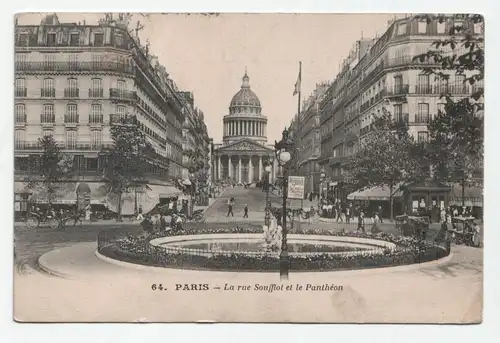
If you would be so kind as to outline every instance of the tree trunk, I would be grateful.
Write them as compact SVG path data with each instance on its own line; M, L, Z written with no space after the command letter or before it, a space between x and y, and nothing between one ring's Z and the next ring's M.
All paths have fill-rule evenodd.
M122 222L122 202L121 204L122 197L122 193L121 189L118 193L118 209L117 218L117 222Z
M465 205L465 179L463 179L462 182L462 207L466 206Z
M389 198L390 206L390 221L392 221L394 220L393 205L393 189L394 187L392 183L390 186L390 200Z

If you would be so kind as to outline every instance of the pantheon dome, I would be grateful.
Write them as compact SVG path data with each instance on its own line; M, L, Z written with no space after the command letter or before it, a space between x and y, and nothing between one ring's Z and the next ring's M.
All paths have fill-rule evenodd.
M223 138L223 144L227 145L242 139L248 139L262 143L267 143L267 118L262 115L262 109L260 101L257 95L250 89L250 79L245 69L245 73L242 79L241 89L234 95L230 103L228 115L224 116L223 123L224 127Z

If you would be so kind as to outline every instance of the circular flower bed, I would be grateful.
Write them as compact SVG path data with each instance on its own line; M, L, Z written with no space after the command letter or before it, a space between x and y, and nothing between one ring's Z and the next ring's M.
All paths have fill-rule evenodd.
M226 253L221 254L217 252L204 256L169 251L149 243L153 239L175 235L215 234L220 233L258 233L262 231L254 228L208 228L200 230L191 229L176 232L171 231L146 235L121 237L110 239L105 235L98 235L98 250L100 254L110 258L126 262L150 266L173 268L226 271L279 271L279 256L275 253L249 254L244 252ZM395 266L426 262L439 259L449 254L449 249L433 243L420 241L413 238L393 235L381 232L376 234L355 232L349 232L318 229L301 229L290 232L290 234L319 235L366 238L390 242L396 245L395 249L385 249L381 252L373 252L369 250L355 255L345 254L331 254L321 253L304 256L290 256L290 271L327 271L390 267Z

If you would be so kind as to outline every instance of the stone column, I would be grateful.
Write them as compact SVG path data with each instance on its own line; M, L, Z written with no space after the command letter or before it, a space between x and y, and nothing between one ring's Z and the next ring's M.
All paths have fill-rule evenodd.
M242 166L241 155L239 156L238 169L238 182L242 183L242 168L241 168Z
M253 171L252 156L249 157L248 166L248 171L249 169L248 177L248 181L249 183L253 182Z
M217 176L218 174L218 179L222 179L222 168L221 157L222 156L218 155L218 169Z
M258 169L259 167L259 174L258 172L259 178L260 181L262 178L262 168L263 170L262 161L262 156L259 156L259 164Z
M232 157L230 154L228 157L228 175L231 180L233 177L233 170L232 161Z

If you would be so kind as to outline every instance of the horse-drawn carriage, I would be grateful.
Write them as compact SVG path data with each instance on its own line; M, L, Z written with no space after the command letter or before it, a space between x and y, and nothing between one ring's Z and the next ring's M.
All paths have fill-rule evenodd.
M396 227L399 231L402 236L420 238L418 239L425 240L426 238L427 232L429 228L430 221L428 216L417 216L401 215L396 217Z
M481 247L483 243L481 236L481 231L478 221L473 217L453 217L452 222L451 229L449 228L448 230L451 235L452 241L456 244L464 244L470 246L477 247Z

